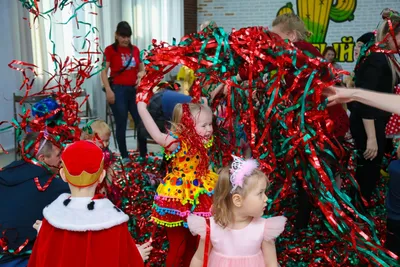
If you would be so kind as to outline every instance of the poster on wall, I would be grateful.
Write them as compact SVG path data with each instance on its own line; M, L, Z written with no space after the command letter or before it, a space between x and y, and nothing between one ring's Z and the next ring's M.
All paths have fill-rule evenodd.
M329 25L331 21L334 23L345 23L354 20L354 14L357 5L356 0L339 0L335 1L331 0L297 0L296 2L297 10L297 14L293 9L293 4L290 2L285 5L278 10L277 16L287 13L295 13L303 20L307 28L312 34L308 39L315 47L319 49L322 53L328 45L325 40L329 30ZM331 44L337 53L337 62L350 63L354 61L353 52L355 44L352 36L342 36L339 42L335 42Z

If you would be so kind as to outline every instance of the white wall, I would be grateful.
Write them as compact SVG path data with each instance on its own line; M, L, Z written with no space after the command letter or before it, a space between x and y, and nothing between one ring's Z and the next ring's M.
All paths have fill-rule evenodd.
M266 26L270 27L279 9L289 2L293 3L293 9L297 14L297 4L319 5L322 0L245 0L198 0L198 23L208 20L212 20L216 21L217 25L225 28L228 32L233 28L240 28L250 26ZM354 14L354 20L338 23L330 20L328 30L326 37L326 42L329 46L334 42L341 42L341 38L345 36L352 36L354 41L363 34L368 31L374 31L380 20L380 14L383 9L387 7L400 10L400 0L383 0L379 1L371 0L323 0L324 3L336 3L346 1L345 5L350 2L356 2L356 8ZM349 63L339 63L347 70L352 70L355 64L351 62Z

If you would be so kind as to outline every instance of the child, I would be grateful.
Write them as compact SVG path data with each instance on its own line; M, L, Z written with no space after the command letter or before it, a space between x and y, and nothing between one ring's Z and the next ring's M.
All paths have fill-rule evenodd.
M102 120L93 120L88 122L88 123L83 129L81 140L95 140L97 141L99 146L103 148L108 148L111 135L111 130L108 124Z
M144 102L138 102L138 111L148 132L155 141L165 148L166 157L171 158L171 170L158 187L153 206L152 220L157 224L166 226L168 240L170 245L166 261L166 267L179 266L182 260L184 267L188 267L197 247L197 239L192 236L186 226L186 218L190 213L205 217L211 216L210 210L214 186L219 176L208 169L209 161L207 150L212 144L212 113L209 107L204 105L191 103L179 104L175 106L172 118L172 128L169 134L162 133L149 113Z
M104 157L104 167L106 171L107 175L103 182L99 184L98 191L106 196L115 203L119 197L117 191L112 189L112 179L113 175L112 171L111 166L115 160L113 157L113 154L109 148L109 142L111 135L111 130L108 124L102 120L90 120L87 124L83 129L82 133L81 140L91 140L95 142L103 151Z
M102 150L95 144L89 141L78 141L66 147L61 157L63 166L60 171L61 178L70 185L71 194L62 194L53 202L43 210L44 219L42 223L37 222L34 227L40 229L28 266L32 267L49 266L126 266L144 266L142 257L129 232L127 226L128 216L112 204L109 200L102 198L102 195L95 195L96 186L105 178L104 161ZM147 255L151 249L150 243L145 243Z
M282 216L273 217L266 219L261 217L266 206L267 197L265 193L268 183L268 179L265 174L258 169L258 165L256 161L252 159L244 160L235 156L230 170L227 168L222 169L215 189L213 209L212 210L213 216L210 220L210 237L211 243L208 263L208 267L220 266L241 267L255 267L278 266L277 257L275 247L274 239L281 234L284 229L286 218ZM197 216L191 215L188 219L188 224L192 233L200 235L200 243L197 251L191 262L191 267L203 266L206 230L207 226L205 219Z

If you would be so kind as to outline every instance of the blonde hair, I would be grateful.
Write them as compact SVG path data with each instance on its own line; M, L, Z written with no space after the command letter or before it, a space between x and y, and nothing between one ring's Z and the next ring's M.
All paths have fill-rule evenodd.
M203 31L206 27L210 26L212 29L217 28L218 28L218 27L215 21L211 21L207 20L208 21L204 21L200 26L200 31Z
M101 120L96 120L92 122L89 122L87 126L83 128L82 137L81 139L84 140L92 140L95 136L96 134L100 135L105 134L111 134L111 130L109 126L105 121Z
M280 25L284 31L293 31L295 32L298 39L299 40L304 40L311 36L311 32L307 30L307 29L304 23L299 16L296 15L292 13L286 13L276 17L272 23L272 26L275 26Z
M178 133L184 130L185 130L181 124L181 122L183 114L183 104L179 103L178 105L177 103L173 111L171 123L171 128L170 130L175 133ZM188 105L193 121L199 115L202 110L206 110L213 114L209 106L198 103L185 103Z
M234 221L232 210L233 206L232 195L234 194L238 194L245 198L250 191L257 184L259 180L267 180L267 188L269 185L268 177L259 169L254 169L250 175L245 177L243 187L237 187L232 193L231 191L233 187L230 181L230 166L221 169L217 183L215 187L214 192L212 211L213 217L215 222L219 225L224 228Z
M394 37L399 33L400 33L400 16L398 12L391 10L387 8L382 11L382 17L385 18L390 18L393 24L393 28L395 36ZM388 19L384 19L384 20L379 26L377 30L376 38L376 42L382 42L385 38L386 37L390 30ZM400 72L396 67L394 63L389 59L389 55L386 55L387 59L389 63L392 73L392 80L393 88L396 84L397 80L397 76L400 77ZM384 49L389 50L388 44L386 43L383 47ZM400 47L400 44L397 45Z

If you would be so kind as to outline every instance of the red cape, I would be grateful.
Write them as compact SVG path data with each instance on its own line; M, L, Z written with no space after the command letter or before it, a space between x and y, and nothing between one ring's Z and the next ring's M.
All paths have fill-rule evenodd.
M63 194L47 207L43 211L44 218L37 238L35 242L28 266L33 267L96 267L100 266L109 267L144 267L143 260L137 248L135 243L128 230L127 222L128 216L118 209L107 199L70 198L69 194Z
M99 231L76 232L58 229L51 225L44 219L37 239L36 239L32 254L29 261L28 267L47 267L51 266L58 267L88 267L107 266L142 267L144 264L140 254L128 230L126 223L121 224L105 230Z

